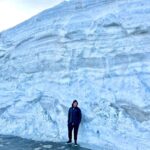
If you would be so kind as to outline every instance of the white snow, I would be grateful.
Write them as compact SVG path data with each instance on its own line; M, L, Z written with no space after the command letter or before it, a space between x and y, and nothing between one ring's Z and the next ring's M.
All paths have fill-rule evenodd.
M75 1L66 1L54 8L46 10L27 21L9 30L0 33L0 127L1 129L0 134L9 134L37 140L63 141L67 141L67 114L73 99L77 99L83 114L83 118L79 131L79 137L78 141L83 145L88 145L94 149L127 150L150 150L150 46L150 1L146 0L84 0L81 5Z

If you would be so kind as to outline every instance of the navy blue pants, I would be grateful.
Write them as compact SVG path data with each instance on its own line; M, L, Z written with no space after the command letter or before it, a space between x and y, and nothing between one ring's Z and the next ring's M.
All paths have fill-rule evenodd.
M72 138L72 131L74 128L74 140L77 141L77 137L79 125L77 124L72 125L72 123L69 123L68 126L68 137L71 142Z

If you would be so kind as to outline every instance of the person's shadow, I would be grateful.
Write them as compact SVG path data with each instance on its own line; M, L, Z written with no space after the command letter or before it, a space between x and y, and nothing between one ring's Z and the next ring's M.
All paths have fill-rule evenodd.
M65 148L62 150L91 150L86 148L81 147L78 145L79 146L74 146L74 144L65 144Z

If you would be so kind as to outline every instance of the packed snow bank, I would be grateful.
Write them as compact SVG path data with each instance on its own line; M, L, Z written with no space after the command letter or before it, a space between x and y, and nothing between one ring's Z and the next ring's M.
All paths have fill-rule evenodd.
M107 149L136 150L150 150L150 46L150 1L146 0L88 0L81 3L76 3L76 1L65 2L54 8L45 11L25 22L7 31L0 33L0 127L1 129L0 134L10 134L32 139L37 140L63 141L67 140L67 113L73 99L77 99L83 114L82 122L79 131L79 143L87 143Z

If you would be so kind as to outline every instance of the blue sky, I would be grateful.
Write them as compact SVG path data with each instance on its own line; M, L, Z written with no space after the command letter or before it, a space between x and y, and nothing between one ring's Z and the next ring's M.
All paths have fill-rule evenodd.
M0 31L2 31L9 28L14 26L26 20L40 12L42 12L41 11L54 6L65 0L0 0Z

